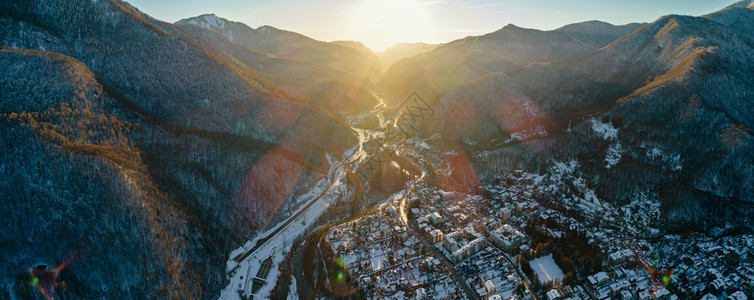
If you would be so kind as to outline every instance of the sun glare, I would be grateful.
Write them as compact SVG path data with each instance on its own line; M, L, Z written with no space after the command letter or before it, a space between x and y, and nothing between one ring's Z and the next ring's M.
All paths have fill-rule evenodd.
M374 51L381 51L394 44L401 42L415 42L426 39L432 32L431 20L427 4L412 0L363 0L355 5L350 15L349 35L362 41Z

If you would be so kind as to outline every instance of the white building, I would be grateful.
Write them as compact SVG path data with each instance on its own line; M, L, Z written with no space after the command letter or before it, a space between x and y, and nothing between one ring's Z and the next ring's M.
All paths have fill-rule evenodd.
M547 300L557 300L561 298L561 295L557 289L552 289L546 293L546 296Z
M507 224L505 224L490 232L490 238L493 243L507 251L509 251L520 246L523 241L525 240L526 236L514 228Z
M443 239L443 245L451 254L451 259L457 262L467 258L486 247L486 239L482 234L475 231L471 228L465 228L465 229L447 234Z

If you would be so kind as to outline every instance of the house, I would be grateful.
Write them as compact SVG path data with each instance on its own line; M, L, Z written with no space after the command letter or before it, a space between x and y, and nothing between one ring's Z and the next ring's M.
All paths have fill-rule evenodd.
M727 300L748 300L748 298L742 291L738 291L728 296Z
M605 284L609 281L609 278L606 272L603 271L591 276L588 276L588 280L590 284L594 289L598 286Z
M559 286L558 291L563 298L572 296L574 292L572 288L571 287L567 285L564 285L560 287Z
M610 293L612 297L616 297L621 296L621 291L625 290L629 288L631 284L628 280L624 280L617 282L612 284L611 283L609 287L610 289Z
M717 300L717 297L714 296L710 294L707 294L703 296L700 300Z
M650 299L650 295L649 291L645 290L641 290L638 294L638 299L641 300L648 300Z
M711 291L713 291L716 293L720 293L725 290L725 289L727 286L725 282L722 278L717 278L711 282L709 287Z
M609 260L610 264L615 265L626 262L631 257L633 253L629 250L628 249L624 249L616 252L611 253L609 256Z
M558 290L556 289L552 289L546 293L546 299L549 300L558 300L562 298L562 297Z

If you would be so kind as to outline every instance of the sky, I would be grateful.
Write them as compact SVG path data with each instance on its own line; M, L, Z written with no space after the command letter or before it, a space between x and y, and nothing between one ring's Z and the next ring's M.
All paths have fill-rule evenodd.
M379 52L396 43L411 42L442 43L472 35L479 35L495 31L510 23L520 27L550 30L572 23L593 20L599 20L618 25L634 22L651 22L664 15L675 14L698 16L716 11L735 2L731 0L316 0L281 0L269 1L247 0L126 0L140 10L158 19L170 22L212 12L220 17L245 23L253 28L265 25L296 32L324 41L347 40L360 41L375 52Z

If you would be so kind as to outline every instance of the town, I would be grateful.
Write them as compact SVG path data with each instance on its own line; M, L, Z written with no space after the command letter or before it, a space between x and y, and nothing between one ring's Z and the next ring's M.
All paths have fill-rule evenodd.
M366 296L372 298L426 299L638 299L748 299L754 278L754 235L709 237L697 232L664 235L654 224L660 209L647 195L637 195L635 202L621 210L587 197L570 194L558 184L570 179L568 164L561 164L546 176L517 171L498 178L497 184L481 186L482 195L449 192L427 187L419 188L412 195L398 194L368 217L334 227L327 233L327 240L334 257L347 265L343 270ZM548 195L559 193L560 201L548 200ZM464 288L471 290L471 294L464 293Z

